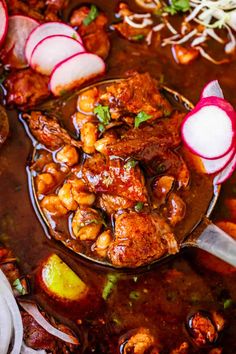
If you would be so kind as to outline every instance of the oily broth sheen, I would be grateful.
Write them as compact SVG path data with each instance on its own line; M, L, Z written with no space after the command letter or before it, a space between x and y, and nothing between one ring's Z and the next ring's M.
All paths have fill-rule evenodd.
M212 310L222 310L222 302L226 297L236 301L236 272L224 276L208 271L196 263L195 250L188 251L162 265L156 265L142 273L122 274L118 284L106 302L101 299L101 294L108 273L112 271L86 262L54 241L47 239L32 207L28 190L26 167L32 148L31 142L17 116L17 112L9 112L11 135L0 151L0 237L11 247L18 258L22 274L36 274L38 265L51 253L55 252L74 269L91 288L91 296L87 299L87 303L81 304L82 310L77 306L64 306L47 298L35 284L34 295L44 307L59 318L73 326L80 335L84 353L105 353L118 353L118 338L128 330L142 326L150 328L160 341L162 347L166 353L189 338L184 328L185 321L189 313L197 309ZM227 99L236 107L235 80L232 73L236 72L236 62L218 66L200 59L187 66L182 67L174 62L169 48L148 48L137 43L130 43L111 32L111 52L107 62L107 78L123 76L126 70L134 69L142 72L147 70L154 77L158 78L164 74L165 84L181 93L195 103L199 97L201 89L207 81L218 78ZM228 322L220 344L226 354L236 354L236 310L232 308L223 313ZM226 214L225 199L235 197L233 190L236 180L235 174L224 186L213 219L218 220L231 216ZM110 23L115 19L113 13L119 1L96 0L95 4L109 14ZM137 291L141 294L139 300L131 301L129 295L131 291ZM71 1L70 8L64 14L66 19L72 8L83 2ZM133 1L128 1L133 10L138 10ZM195 353L205 353L205 351L196 349ZM83 322L78 326L78 320ZM175 273L180 276L171 276Z

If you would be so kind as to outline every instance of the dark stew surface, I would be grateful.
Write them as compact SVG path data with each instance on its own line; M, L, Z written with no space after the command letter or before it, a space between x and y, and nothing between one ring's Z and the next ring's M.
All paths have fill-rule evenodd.
M32 163L32 142L25 130L22 117L17 110L9 109L10 135L0 151L0 241L11 249L18 258L20 271L24 275L29 275L32 285L31 297L59 321L69 325L79 337L80 346L70 352L81 353L183 353L236 354L236 273L235 269L200 250L190 249L184 251L162 264L154 265L143 269L124 272L96 265L85 260L49 236L40 223L32 204L34 197L28 187L28 182L32 183L29 167ZM107 30L111 45L107 63L107 71L103 79L123 77L127 71L147 72L157 80L164 80L164 84L182 94L194 103L198 100L202 88L208 80L218 79L227 99L236 107L235 84L236 60L220 65L214 65L202 58L195 60L191 65L181 66L174 61L169 47L150 46L134 41L128 41L113 30ZM64 302L49 296L40 286L38 272L39 266L54 252L77 273L89 289L88 294L79 302ZM236 191L235 187L236 175L234 174L223 186L217 206L212 216L214 222L236 237ZM116 13L118 1L99 0L92 2L107 15L109 25L117 21ZM198 203L205 209L205 193L201 194L204 188L208 189L209 179L204 177L200 186L196 183L200 196ZM64 10L62 16L67 22L73 10L84 3L80 1L71 1L69 6ZM134 12L140 12L140 8L131 0L126 2ZM45 150L41 146L37 146L37 154ZM134 343L143 343L143 349L139 349ZM2 86L2 103L5 99L4 90ZM61 353L60 349L54 352Z

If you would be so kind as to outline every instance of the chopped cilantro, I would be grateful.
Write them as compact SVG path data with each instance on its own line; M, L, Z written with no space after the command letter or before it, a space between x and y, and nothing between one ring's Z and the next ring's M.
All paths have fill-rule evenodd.
M172 0L171 5L164 8L164 11L170 13L172 15L174 15L179 12L185 12L191 9L190 8L189 0Z
M13 286L17 291L20 295L25 295L27 292L25 288L22 284L19 278L18 278L13 282Z
M113 317L112 320L115 324L119 326L120 325L122 324L121 319L120 321L117 317Z
M107 106L98 105L98 106L94 108L94 112L97 116L98 119L100 123L98 126L99 131L103 133L105 130L105 126L109 124L111 119L110 110L109 112L109 107Z
M62 96L66 94L67 94L68 91L64 89L63 88L60 92L60 96Z
M99 12L96 6L94 5L92 5L88 14L84 20L83 19L83 24L86 26L93 22L97 17L99 13Z
M142 202L138 202L135 206L134 208L136 212L140 212L143 208L144 204Z
M1 83L2 85L5 80L7 75L4 73L0 76L0 85Z
M76 40L77 38L76 34L74 32L72 35L72 38Z
M171 115L171 111L169 110L164 110L164 115L165 117L169 117Z
M102 294L102 298L105 300L107 300L111 293L118 280L119 277L118 274L111 273L107 275L107 281L104 287Z
M153 117L142 111L138 113L138 114L135 118L135 122L134 127L137 128L138 128L141 123L148 120L149 119Z
M131 39L135 41L140 41L144 39L146 37L142 34L136 34L138 35L134 35Z
M141 294L137 291L132 291L131 293L130 291L129 297L131 300L135 300L139 299L140 295Z
M228 309L228 308L232 307L233 303L233 301L230 297L230 299L226 299L223 304L224 309Z
M165 172L167 168L165 164L166 163L159 163L161 164L157 165L156 169L156 173L159 174L161 174Z
M137 161L133 159L129 159L124 166L124 167L126 170L130 170L130 169L135 167L136 166L138 162Z

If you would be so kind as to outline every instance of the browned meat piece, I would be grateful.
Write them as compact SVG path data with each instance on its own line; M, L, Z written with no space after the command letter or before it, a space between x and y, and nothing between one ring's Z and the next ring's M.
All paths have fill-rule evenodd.
M92 157L87 159L84 164L82 170L82 174L83 178L86 182L92 192L101 192L123 197L128 199L132 201L143 202L147 201L147 194L146 189L144 183L143 176L140 169L137 165L133 168L126 168L125 164L122 160L118 159L110 159L100 154L96 154Z
M68 0L47 0L46 3L46 8L44 14L44 19L47 21L56 21L60 20L58 16L58 13L64 9L68 3ZM36 0L32 0L34 1Z
M157 178L155 179L152 185L153 194L154 198L154 206L157 207L165 203L167 197L170 192L173 188L175 180L174 177L170 176L163 176L159 178Z
M8 117L5 109L0 104L0 146L5 142L9 134L9 126Z
M206 345L215 343L218 337L218 332L222 330L223 329L222 320L224 324L224 322L223 318L221 316L220 327L217 326L217 322L215 322L214 315L211 314L204 311L198 311L189 319L188 326L189 331L196 345L200 346L204 346Z
M119 6L118 16L123 19L123 21L118 23L118 24L113 25L113 28L119 32L123 37L131 41L137 41L137 38L147 37L146 36L150 31L151 27L149 26L144 27L146 28L134 28L124 21L124 17L127 16L133 15L133 12L130 11L128 5L124 3L120 3Z
M86 19L90 11L90 8L83 6L73 12L70 21L71 25L78 27L78 31L82 38L86 49L89 51L98 55L105 59L108 56L110 48L110 42L108 36L106 32L106 26L108 21L106 15L99 11L98 15L90 24L86 25L82 22Z
M73 353L76 349L76 347L72 345L63 342L50 334L41 327L31 316L24 312L21 312L22 316L24 332L24 341L27 346L35 350L39 349L43 349L49 351L53 354L59 354L57 353L66 354ZM65 326L64 331L68 333L68 328ZM60 330L64 330L61 327Z
M103 193L99 198L98 203L99 203L99 207L109 214L114 214L116 211L121 210L122 210L134 207L135 203L134 201L126 199L126 198L118 196L111 195Z
M155 124L151 125L147 125L141 128L134 128L127 131L116 143L108 145L106 148L107 155L113 155L123 157L131 157L129 156L137 157L144 157L144 152L143 154L144 149L150 149L145 151L145 155L149 156L149 152L153 155L154 145L157 151L161 147L165 147L165 148L178 146L181 142L180 133L180 125L184 116L182 113L175 112L170 118L161 119ZM152 157L148 157L149 162Z
M7 0L8 10L11 15L20 14L24 15L29 16L37 20L43 20L43 16L42 11L44 9L45 5L45 1L43 0L38 0L40 1L34 0L25 1L17 0Z
M127 341L123 348L124 348L122 352L124 354L159 354L159 351L156 346L156 341L155 339L148 329L142 327L138 329L131 336ZM122 342L121 345L123 344Z
M65 144L70 144L77 147L81 147L81 142L77 141L70 137L66 130L61 127L56 119L56 118L43 115L41 112L33 111L31 115L25 114L24 116L28 121L29 128L34 137L42 144L46 147L52 150L56 150L57 149Z
M179 347L173 350L172 350L170 354L188 354L189 352L189 344L187 342L183 342Z
M50 94L48 87L49 78L45 76L41 75L30 69L14 72L8 76L4 83L7 90L7 103L12 104L24 109L25 108L31 107L39 103L44 99L48 97Z
M135 267L143 265L153 261L159 258L168 252L173 253L177 252L178 248L175 238L170 228L163 218L156 214L141 213L129 212L131 213L124 212L124 213L116 216L115 229L115 238L108 250L108 257L113 265L123 267Z
M157 81L151 77L149 73L140 74L134 71L130 76L129 72L129 78L118 83L108 86L105 94L103 94L100 100L102 105L108 105L113 112L117 112L121 115L126 113L129 115L133 113L136 115L140 112L144 112L147 114L152 116L152 119L149 119L149 124L154 119L171 115L172 109L170 103L164 97L159 90Z
M173 50L172 52L174 56L174 58L177 62L178 63L183 65L187 65L193 61L199 56L199 52L197 49L193 48L187 48L180 45L175 45L173 46Z
M168 200L164 209L163 214L169 221L169 223L173 226L174 226L178 223L184 219L186 211L186 205L182 198L175 193L171 193L168 198Z

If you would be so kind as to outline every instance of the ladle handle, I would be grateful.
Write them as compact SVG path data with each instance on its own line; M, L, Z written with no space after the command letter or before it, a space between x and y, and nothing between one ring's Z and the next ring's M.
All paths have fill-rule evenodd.
M236 267L236 240L235 240L217 226L212 223L208 225L197 239L196 242L197 247L206 251L212 254L230 264Z

